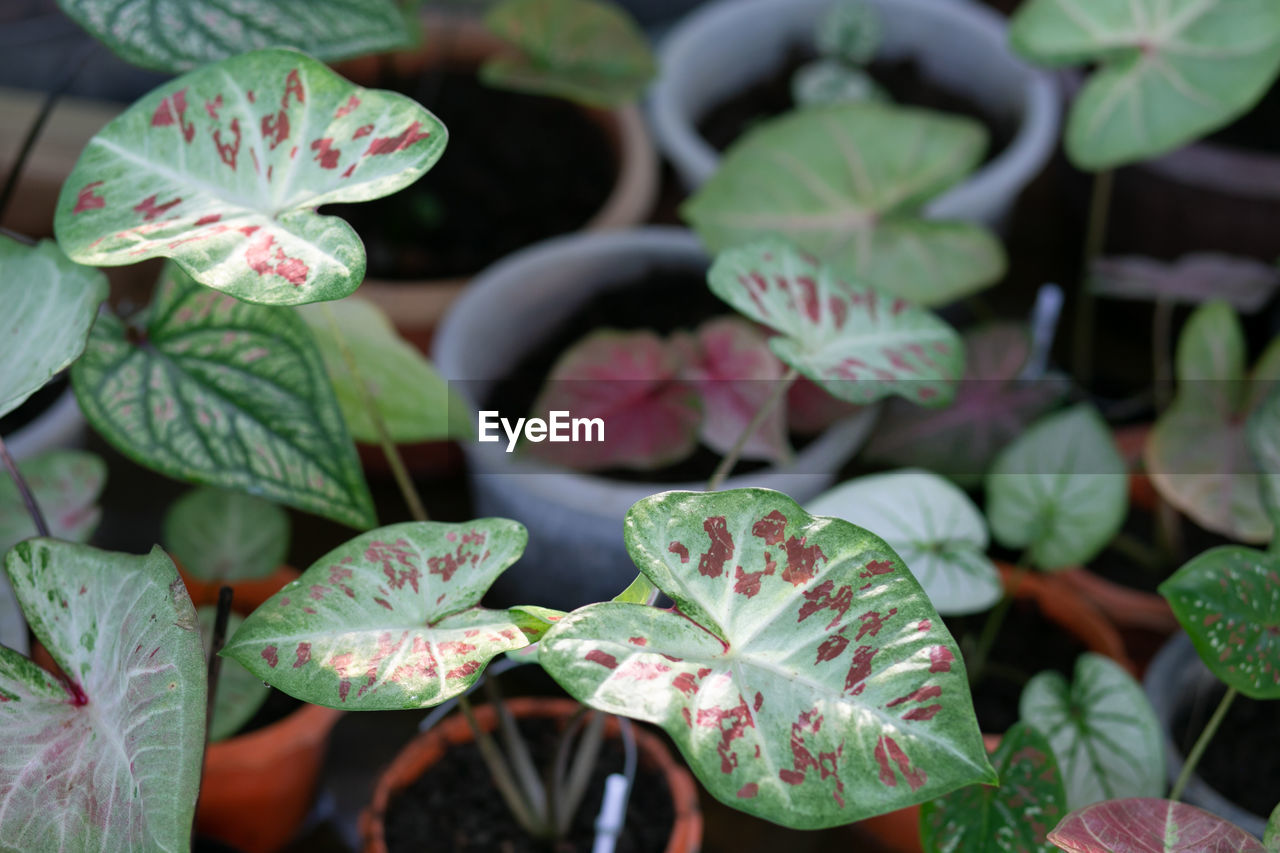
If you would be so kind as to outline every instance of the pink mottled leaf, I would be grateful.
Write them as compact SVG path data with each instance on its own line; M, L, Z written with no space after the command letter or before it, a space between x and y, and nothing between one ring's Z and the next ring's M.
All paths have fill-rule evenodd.
M842 419L849 417L858 411L859 407L835 398L806 377L800 376L788 390L786 404L789 431L802 435L817 435Z
M172 257L200 283L248 301L290 305L341 298L358 288L366 270L363 243L345 221L315 212L323 204L366 201L388 195L415 181L437 161L445 147L446 129L430 112L400 94L355 87L312 58L290 50L269 49L239 55L191 72L146 95L92 138L63 186L54 223L59 244L75 262L103 266L128 265L150 257Z
M390 525L352 539L320 559L298 578L257 609L228 641L223 653L278 689L311 703L350 710L389 710L431 707L465 691L479 676L492 657L533 643L559 614L539 608L485 609L478 603L496 577L521 555L528 537L523 525L503 519L481 519L459 524L427 522Z
M834 396L847 402L866 403L895 394L931 408L949 403L964 367L964 349L956 332L931 313L874 288L840 279L831 269L776 238L723 252L717 258L707 279L713 292L742 314L781 333L768 341L774 354Z
M1262 844L1246 831L1208 812L1193 806L1168 800L1148 798L1130 798L1104 801L1072 812L1050 833L1050 840L1061 849L1070 853L1267 853Z
M1175 262L1169 263L1140 256L1123 256L1098 259L1091 269L1090 287L1096 293L1105 297L1198 304L1214 299L1227 300L1238 312L1251 313L1259 311L1280 285L1280 274L1273 265L1246 258L1211 252L1187 254Z
M728 805L789 827L813 828L843 824L923 801L975 782L995 782L976 722L960 652L917 581L891 548L874 534L838 519L814 518L782 493L761 489L740 489L713 493L667 492L634 504L625 521L626 545L644 576L675 601L670 611L622 601L596 604L575 611L551 629L541 643L541 663L569 693L594 708L658 724L667 730L706 789Z

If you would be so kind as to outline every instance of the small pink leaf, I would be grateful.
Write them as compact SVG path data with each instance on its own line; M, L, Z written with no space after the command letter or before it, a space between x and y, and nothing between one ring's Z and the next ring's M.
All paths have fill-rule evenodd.
M801 375L788 391L786 403L789 430L800 435L817 435L842 419L850 416L858 411L858 407L838 399L829 394L818 385Z
M1149 798L1131 798L1101 802L1070 813L1048 836L1052 842L1069 853L1267 853L1262 844L1247 832L1216 816L1196 807L1168 800Z
M1198 304L1213 299L1225 299L1237 310L1248 314L1259 311L1280 285L1280 275L1274 265L1250 259L1218 253L1205 252L1188 254L1171 264L1140 256L1127 256L1103 258L1096 261L1091 270L1090 288L1097 294L1118 299L1163 300L1172 302Z

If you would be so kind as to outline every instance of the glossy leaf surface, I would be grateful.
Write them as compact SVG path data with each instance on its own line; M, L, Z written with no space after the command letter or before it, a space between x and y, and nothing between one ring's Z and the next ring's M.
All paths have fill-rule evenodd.
M59 196L54 228L60 245L75 261L102 266L127 265L152 257L172 257L202 284L251 302L288 305L341 298L355 290L363 279L366 265L362 241L344 220L315 213L318 205L372 200L392 193L420 178L441 156L448 134L433 114L400 94L355 87L312 58L290 50L270 49L240 55L189 73L150 92L100 131L86 146Z
M245 493L216 488L207 487L189 491L170 507L164 520L163 543L166 549L193 576L206 582L228 582L265 578L284 563L289 546L290 524L287 513L274 503Z
M221 665L209 735L210 742L217 742L234 736L257 712L269 695L269 687L234 660L224 660ZM196 610L200 627L203 651L207 659L212 646L217 610L216 606L202 606ZM243 621L244 617L234 612L229 615L226 636L231 636Z
M1060 849L1071 853L1266 853L1265 848L1249 833L1218 817L1194 806L1162 799L1132 798L1098 803L1070 813L1049 836Z
M94 326L88 353L71 370L77 401L96 430L125 455L146 466L185 481L246 491L357 527L371 527L375 522L371 498L320 356L304 323L290 310L247 304L195 284L170 264L150 307L132 324L105 313Z
M671 736L703 785L722 802L795 829L833 826L923 801L971 783L996 781L982 745L959 652L917 581L883 540L844 521L811 516L785 495L764 489L740 489L712 493L666 492L634 504L624 524L627 547L643 574L676 603L672 610L615 602L590 605L565 617L541 642L540 662L570 694L594 708L658 724Z

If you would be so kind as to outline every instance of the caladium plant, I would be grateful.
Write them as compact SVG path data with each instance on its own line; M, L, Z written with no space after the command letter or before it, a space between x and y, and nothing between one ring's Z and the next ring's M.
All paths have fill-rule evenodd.
M1239 312L1250 314L1259 311L1280 287L1280 273L1274 266L1248 258L1213 252L1196 252L1184 256L1173 262L1164 262L1141 256L1125 256L1101 258L1094 262L1090 271L1090 287L1096 295L1119 299L1174 302L1196 305L1213 300L1224 300Z
M1247 427L1250 446L1261 474L1260 479L1263 504L1269 515L1273 530L1271 548L1273 553L1280 553L1280 387L1277 387L1250 418Z
M290 524L287 513L272 502L240 492L216 488L206 487L190 491L171 506L165 515L162 539L165 548L193 576L207 582L226 583L267 577L284 563L289 544Z
M208 740L212 743L232 737L250 721L266 701L270 691L268 686L235 661L224 661L221 665L213 707L209 722ZM197 609L197 618L201 633L202 649L207 659L212 652L218 607L206 605ZM234 612L229 614L226 629L227 633L233 633L243 621L244 617Z
M792 100L799 105L827 104L889 99L888 95L863 68L874 58L880 46L883 28L877 9L863 0L837 0L820 19L814 31L819 57L798 69L791 79Z
M1072 812L1050 833L1050 840L1062 850L1072 853L1270 853L1253 835L1227 821L1197 807L1170 800L1149 798L1127 798L1097 803Z

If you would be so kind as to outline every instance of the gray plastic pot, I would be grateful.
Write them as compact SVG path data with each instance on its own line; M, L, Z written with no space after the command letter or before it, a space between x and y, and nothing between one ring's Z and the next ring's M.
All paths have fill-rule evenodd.
M483 403L495 381L504 376L578 308L596 294L628 283L654 267L705 270L710 261L695 236L683 228L647 228L572 235L547 241L510 256L475 279L446 316L435 339L433 357L440 372L475 411ZM610 598L624 589L637 573L623 543L623 519L630 506L646 496L673 489L702 490L704 483L669 484L619 481L572 471L505 451L505 443L464 443L477 515L515 518L530 530L526 554L494 584L495 596L505 603L534 603L567 608ZM790 464L730 478L725 487L759 486L777 489L803 503L832 485L835 473L869 435L878 409L869 407L833 427L798 452ZM528 413L502 412L502 417L522 417Z
M998 13L971 0L866 0L879 10L884 25L881 58L914 57L925 75L984 104L991 114L1008 118L1018 128L1009 146L964 182L931 202L926 209L931 218L971 220L998 227L1004 221L1019 193L1043 167L1057 145L1061 98L1050 77L1014 56L1008 46L1006 21ZM720 153L698 133L697 122L708 109L779 67L792 44L812 43L815 27L833 0L720 0L696 11L671 30L659 50L660 77L651 92L650 115L658 143L688 188L693 189L705 182L718 168Z
M1148 668L1143 681L1146 694L1154 709L1163 731L1168 777L1171 784L1176 780L1184 765L1184 756L1170 735L1173 721L1179 709L1197 692L1211 690L1218 682L1200 659L1188 635L1180 631L1171 637L1160 650ZM1184 791L1183 800L1226 819L1260 838L1265 831L1267 818L1252 813L1226 799L1198 776L1193 775Z

